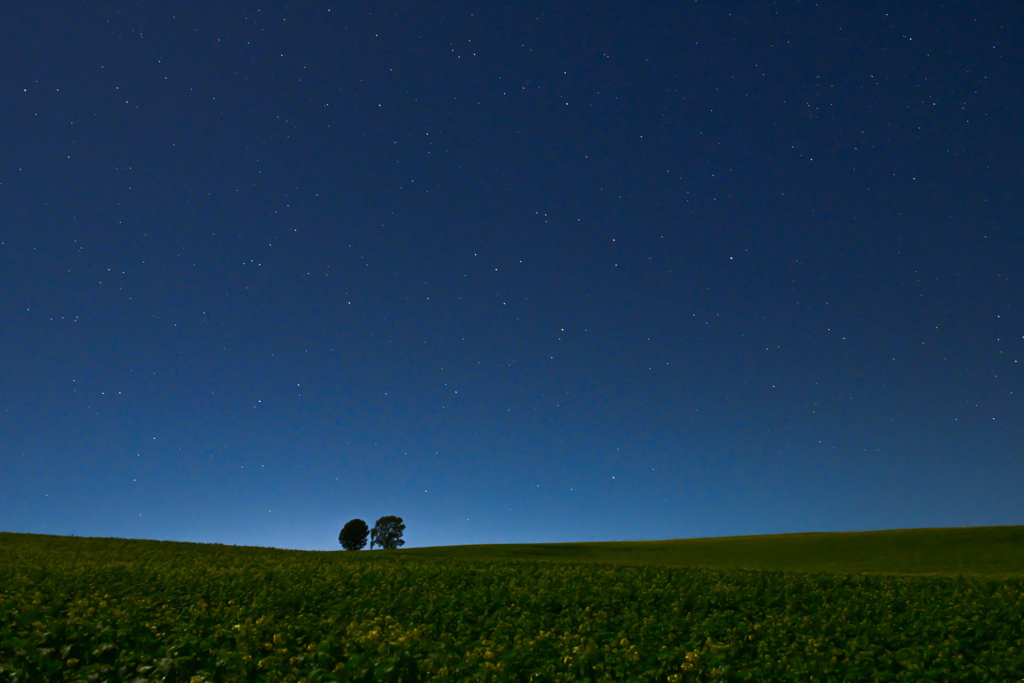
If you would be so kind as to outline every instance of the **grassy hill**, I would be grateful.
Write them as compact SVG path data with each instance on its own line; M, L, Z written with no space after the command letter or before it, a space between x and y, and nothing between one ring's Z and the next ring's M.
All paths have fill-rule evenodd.
M958 574L996 578L1024 578L1024 526L996 526L992 527L933 528L854 532L807 533L650 541L537 544L468 545L402 549L396 552L407 555L475 560L502 560L513 559L703 567L726 569L732 568L841 573L865 573L950 576Z
M498 561L515 560L760 570L774 570L813 573L955 576L960 575L1001 579L1024 578L1024 526L996 526L992 527L932 528L853 532L804 533L649 541L441 546L357 553L364 558L379 555ZM165 557L190 556L197 552L231 552L232 546L156 541L70 537L0 532L0 551L28 554L83 554L95 557L131 552L128 546L140 548L158 544ZM271 548L253 548L245 550L274 554L307 552L278 550Z
M641 542L470 546L354 552L316 552L254 547L107 538L81 538L0 532L0 681L258 681L537 681L614 680L659 683L750 681L1024 681L1024 526L843 533L818 533Z

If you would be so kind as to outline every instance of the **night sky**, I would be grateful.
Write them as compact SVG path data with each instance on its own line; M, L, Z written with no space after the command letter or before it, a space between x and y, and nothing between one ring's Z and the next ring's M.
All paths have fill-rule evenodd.
M0 29L0 530L338 550L338 530L351 518L404 517L406 545L633 540L798 532L1024 524L1024 287L1024 8L1018 3L486 2L52 2L3 4Z

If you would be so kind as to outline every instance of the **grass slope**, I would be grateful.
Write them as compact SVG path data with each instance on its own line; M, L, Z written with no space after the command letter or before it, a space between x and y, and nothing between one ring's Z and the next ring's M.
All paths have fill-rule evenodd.
M872 681L1007 683L1024 679L1024 580L1020 575L1024 526L742 537L651 542L474 546L365 552L317 552L209 544L0 533L0 681L250 682L255 681L307 682L564 683L603 679L641 683ZM968 573L974 576L894 576L883 572L910 574ZM797 571L747 571L775 566Z
M402 549L396 552L407 555L473 560L501 560L512 559L702 567L723 569L740 568L807 572L985 576L992 578L1024 578L1024 526L995 526L988 527L907 529L857 532L808 533L649 541L540 544L468 545Z

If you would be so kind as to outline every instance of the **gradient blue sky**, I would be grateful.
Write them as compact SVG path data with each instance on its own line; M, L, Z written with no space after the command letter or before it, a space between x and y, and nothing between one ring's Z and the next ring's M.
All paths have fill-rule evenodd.
M407 547L472 543L589 541L896 528L1022 524L1024 188L1024 8L1012 3L661 3L259 2L5 3L0 20L0 530L336 550L338 530L351 518L404 517Z

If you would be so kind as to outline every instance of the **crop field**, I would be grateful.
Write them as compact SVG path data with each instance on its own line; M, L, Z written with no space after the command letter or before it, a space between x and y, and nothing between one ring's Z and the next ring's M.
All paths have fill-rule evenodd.
M646 541L481 545L402 549L402 553L419 556L467 559L521 559L576 562L597 562L642 565L759 569L809 572L901 574L958 576L965 575L993 578L1024 578L1024 526L995 526L989 527L905 529L877 531L786 534Z
M807 572L511 559L462 559L397 551L311 552L200 544L0 534L0 681L670 681L1024 681L1024 579L1017 577L899 575Z

